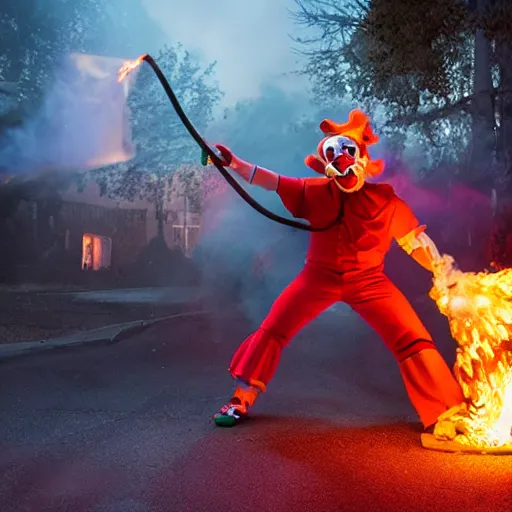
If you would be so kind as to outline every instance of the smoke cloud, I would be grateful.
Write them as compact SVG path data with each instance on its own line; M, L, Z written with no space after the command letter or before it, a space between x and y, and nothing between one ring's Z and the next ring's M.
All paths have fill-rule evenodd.
M124 60L83 54L69 54L56 68L52 82L44 98L40 109L21 126L8 132L0 152L0 168L15 174L35 174L49 170L53 172L83 171L131 159L135 153L129 122L130 114L127 104L127 96L136 76L136 70L121 85L117 80L117 71Z
M227 190L204 203L204 217L211 220L204 226L200 245L194 256L202 268L204 286L217 294L234 295L240 298L239 306L255 327L266 315L272 303L281 291L300 270L304 261L307 247L308 233L274 223L254 210L231 190ZM256 193L252 188L250 191L266 208L290 218L275 201L276 195L270 192Z
M205 220L200 245L194 255L203 271L203 282L208 289L235 295L240 298L239 307L254 326L262 321L273 302L282 290L300 271L304 263L309 236L308 232L277 224L266 218L249 206L229 187L223 186L217 187L210 184L207 188L218 191L203 201L203 216ZM307 153L316 151L316 144L319 136L318 122L295 125L298 120L302 120L304 109L312 110L304 98L291 96L270 88L262 90L262 96L254 102L240 105L234 116L210 128L206 137L213 142L220 142L230 147L240 157L289 176L313 176L314 172L305 167L303 160ZM287 218L292 218L276 194L239 182L253 197L268 210ZM212 169L212 174L222 181L216 170Z
M204 270L206 284L217 292L230 287L241 296L240 306L255 326L262 321L277 296L302 268L310 234L273 223L253 210L229 188L225 187L221 192L204 202L204 218L208 219L196 257ZM407 202L422 224L426 224L428 232L442 252L453 255L463 271L480 271L486 266L486 244L492 223L492 210L489 196L454 179L450 185L446 186L446 175L456 176L456 169L447 167L438 171L446 173L440 181L445 184L428 183L420 178L421 170L416 161L406 158L400 158L389 149L384 138L381 143L371 148L372 157L384 159L387 164L386 171L374 181L390 183L397 194ZM232 148L240 157L290 176L315 176L297 157L297 153L303 158L308 154L316 151L316 145L322 136L317 126L324 116L341 121L346 118L349 108L337 113L310 113L312 122L299 132L281 127L269 112L280 109L282 98L275 98L276 106L262 100L261 112L254 112L254 118L247 118L236 131L241 138L253 142L244 146L236 134L212 130L208 139L224 143ZM431 276L398 248L394 246L387 261L387 269L390 276L407 295L426 297L431 284ZM243 184L266 208L290 218L276 194ZM265 142L263 133L271 142ZM261 117L266 123L257 122Z

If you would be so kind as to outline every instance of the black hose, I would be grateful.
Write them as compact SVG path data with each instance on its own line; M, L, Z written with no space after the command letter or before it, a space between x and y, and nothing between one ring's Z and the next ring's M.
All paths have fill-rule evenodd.
M204 140L188 118L182 108L167 79L159 67L150 55L146 55L142 58L151 66L166 93L173 107L181 121L189 133L204 153L208 155L215 166L230 185L247 203L257 211L269 219L278 223L291 227L312 232L326 231L335 225L339 222L343 214L342 208L334 221L324 227L316 227L300 222L285 218L270 211L258 203L236 180L224 167L221 160Z

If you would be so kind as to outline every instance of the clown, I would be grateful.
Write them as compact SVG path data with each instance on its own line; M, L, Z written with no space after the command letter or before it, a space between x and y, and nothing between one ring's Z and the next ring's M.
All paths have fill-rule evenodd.
M426 329L407 300L383 272L384 258L393 240L423 267L432 270L432 261L439 256L436 247L405 202L396 196L391 186L386 184L368 183L366 179L380 174L385 166L383 161L370 159L367 147L378 142L367 117L360 111L352 110L347 123L338 124L326 119L319 126L325 137L319 142L317 155L307 156L304 163L323 177L301 178L288 177L243 161L222 145L216 145L222 161L247 182L277 193L285 206L294 217L305 219L313 226L331 226L328 230L311 233L305 267L276 300L259 328L240 345L233 357L228 370L237 382L233 396L213 417L218 426L232 426L245 417L259 395L265 391L278 366L282 350L299 330L336 302L345 302L379 334L398 362L407 393L426 430L431 430L441 414L464 401L461 390Z

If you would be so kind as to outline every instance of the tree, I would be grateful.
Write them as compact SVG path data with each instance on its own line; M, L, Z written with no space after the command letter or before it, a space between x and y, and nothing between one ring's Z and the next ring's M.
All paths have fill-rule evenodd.
M160 168L167 170L168 165L176 166L182 163L198 162L200 158L200 151L176 114L161 85L150 68L143 65L135 87L129 99L129 105L132 112L133 137L137 144L137 165L151 168L155 172ZM164 74L167 78L186 113L200 132L204 131L213 118L213 111L222 96L217 83L213 80L215 68L215 62L202 69L198 59L179 45L175 47L166 46L159 52L155 59Z
M296 0L299 10L294 15L298 23L316 29L319 36L308 39L298 39L308 59L305 71L312 79L317 94L335 101L348 95L369 109L375 109L377 104L385 106L393 118L412 118L434 104L440 107L459 100L471 90L468 64L466 56L467 22L466 12L463 0L420 0L414 4L414 8L405 0L370 0L362 2L332 2L330 7L322 0Z
M469 168L474 174L486 174L485 170L494 171L492 167L493 162L485 161L486 155L492 155L496 149L495 132L496 126L495 97L493 93L493 86L491 64L491 40L485 32L486 16L491 5L491 0L479 0L470 6L474 12L476 23L474 31L474 54L473 87L471 102L472 125L471 130L471 157L472 161ZM480 171L484 169L484 173Z
M205 168L196 164L181 164L174 173L170 191L171 199L183 199L184 206L184 210L191 213L202 213L203 209L202 193L203 193L208 176L205 173Z
M482 27L487 41L494 41L494 50L491 54L491 61L494 65L495 74L498 78L497 91L494 103L497 117L497 156L498 170L497 175L499 187L500 182L510 187L510 180L512 172L512 33L512 2L508 0L492 0L486 7L483 13Z
M495 142L495 129L500 127L494 108L500 88L495 84L503 84L507 77L505 67L492 68L496 53L490 50L499 47L497 33L506 41L511 40L509 17L511 1L420 0L413 5L405 0L379 0L327 2L323 0L296 0L297 9L294 15L298 23L316 30L317 37L297 39L308 59L304 72L311 76L318 94L335 99L349 95L372 111L378 105L384 106L391 121L387 126L390 130L412 133L429 147L432 164L440 164L440 157L455 159L467 154L466 167L473 169L473 177L468 172L466 178L474 180L490 171Z
M117 165L91 172L90 177L98 182L104 194L113 199L132 201L136 199L146 199L155 205L159 229L158 233L162 236L164 221L170 212L165 212L165 205L172 195L179 194L189 202L189 207L197 211L200 207L200 175L196 164L200 159L200 149L188 133L175 113L164 91L150 69L145 66L141 71L129 102L132 115L133 136L137 149L136 157L130 163ZM196 58L180 46L174 47L165 46L157 55L156 61L170 82L184 109L199 130L203 131L213 119L213 111L221 96L218 85L212 81L215 63L202 69Z
M160 28L147 14L140 0L3 0L0 16L0 80L17 83L19 100L29 109L38 104L51 77L55 65L63 54L70 52L81 52L111 56L131 56L136 50L137 44L144 36L144 44L149 52L162 45L164 37Z

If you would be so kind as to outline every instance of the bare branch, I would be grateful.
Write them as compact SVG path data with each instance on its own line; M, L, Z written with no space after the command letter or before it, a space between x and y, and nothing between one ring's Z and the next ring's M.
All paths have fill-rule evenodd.
M455 102L446 104L438 108L430 110L426 112L415 112L404 115L394 117L384 126L391 126L400 124L405 125L409 125L417 123L431 123L452 116L450 115L459 114L463 112L469 113L471 108L472 103L479 94L490 94L494 99L500 94L508 94L512 93L512 90L504 90L497 88L495 89L477 94L466 96L461 98Z

